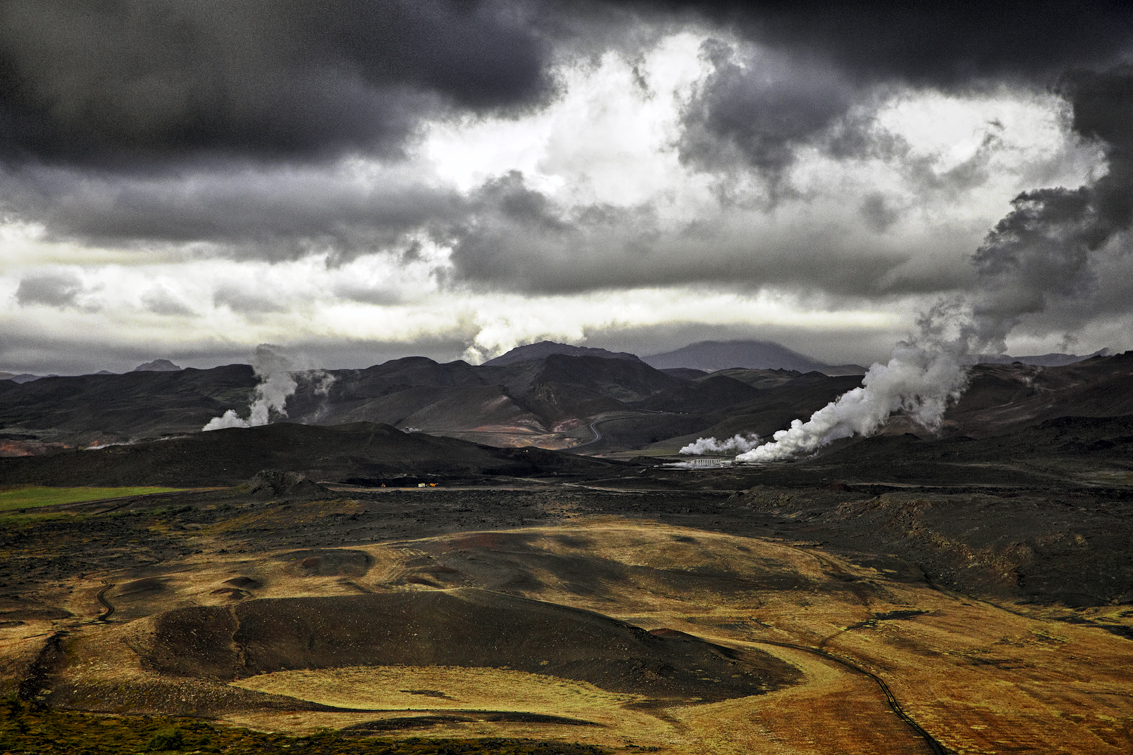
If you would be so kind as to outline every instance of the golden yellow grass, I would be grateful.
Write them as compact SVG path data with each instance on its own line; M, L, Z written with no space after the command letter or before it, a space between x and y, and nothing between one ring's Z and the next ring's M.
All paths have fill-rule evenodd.
M642 696L607 691L585 682L500 668L437 666L382 666L282 671L255 676L230 683L235 686L254 691L284 695L325 705L391 715L351 716L353 722L436 712L468 713L503 712L551 716L588 722L596 727L567 724L481 721L437 727L427 730L430 736L468 735L470 730L479 736L525 736L579 738L614 743L627 741L657 745L672 726L656 716L630 706L643 700ZM305 715L296 719L306 721L315 719Z
M584 682L499 668L438 666L380 666L284 671L259 675L232 682L234 687L279 694L337 707L377 710L466 710L512 711L587 719L588 715L608 715L612 710L643 699L639 696L609 692Z
M825 650L883 678L909 714L946 746L965 753L994 753L1018 742L1039 751L1122 754L1133 750L1133 643L1098 628L1053 619L1099 617L1116 626L1132 627L1131 613L1122 607L1076 611L987 603L917 583L894 582L881 570L858 565L819 548L608 518L578 526L532 531L534 549L561 555L579 550L568 543L585 541L585 553L650 570L606 588L598 597L573 593L568 585L548 578L526 595L598 611L647 628L666 626L726 644L751 646L787 658L806 672L804 684L768 695L670 710L689 740L706 751L820 753L925 752L927 746L891 712L877 683L831 660L775 647L767 642L787 642ZM810 583L781 589L715 591L707 584L686 590L665 582L667 573L695 573L707 570L754 582L770 574L792 574ZM459 536L414 544L441 560L470 541ZM923 611L919 616L870 622L873 617L893 612ZM830 592L829 585L850 587Z
M458 535L353 547L372 554L375 566L356 582L369 590L401 590L427 555L429 565L457 569L461 584L481 586L475 565L489 563L485 579L496 578L496 568L526 569L538 578L523 583L525 596L600 612L648 629L671 627L726 645L765 651L796 665L805 675L800 685L765 695L658 709L635 708L633 696L610 693L584 683L505 669L388 667L279 672L239 681L238 686L353 709L356 713L246 711L225 716L225 720L258 728L297 731L445 711L474 710L510 711L585 719L604 727L479 721L403 731L404 736L544 736L626 749L631 743L666 753L843 753L847 755L925 753L928 747L890 711L877 683L835 661L773 642L822 649L884 679L906 711L949 749L970 755L1019 750L1124 755L1133 749L1133 643L1099 628L1059 620L1095 619L1116 627L1133 627L1127 605L1083 610L992 604L917 583L898 583L885 573L817 548L607 517L567 527ZM255 597L341 594L353 589L340 577L300 577L274 554L226 558L209 554L185 578L171 572L167 600L222 601L211 592L235 574L254 577L265 584ZM89 626L67 646L71 664L56 681L151 683L130 647L144 645L145 620L127 625ZM556 573L555 561L539 555L605 559L637 567L627 579L600 585L594 593L577 589L569 573ZM99 612L96 582L76 589L74 612L88 620ZM706 573L724 575L719 584L685 578ZM797 577L797 583L767 581L773 575ZM894 611L922 614L877 620Z

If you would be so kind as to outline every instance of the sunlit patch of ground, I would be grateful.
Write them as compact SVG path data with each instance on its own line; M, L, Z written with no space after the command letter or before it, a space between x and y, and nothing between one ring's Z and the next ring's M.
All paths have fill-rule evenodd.
M1122 469L1115 469L1103 470L1090 470L1087 472L1081 473L1077 476L1091 483L1114 487L1129 486L1133 485L1133 471Z
M525 712L585 719L588 712L617 708L643 700L644 696L606 692L588 683L504 669L439 666L397 666L393 667L358 667L285 671L263 674L233 682L234 686L265 692L273 692L338 707L372 710L511 709L517 701L522 701L522 708L513 708Z
M239 688L288 696L336 707L370 712L363 716L350 716L354 725L366 722L386 722L381 728L429 729L435 734L476 731L480 736L527 736L607 739L607 735L596 735L589 729L612 729L617 738L659 744L672 726L656 716L632 707L646 699L640 695L610 693L589 683L505 669L440 666L398 666L292 670L259 675L230 683ZM304 715L273 716L293 730L303 730L306 718L314 726L328 714ZM240 716L231 719L233 723L247 723L256 719Z
M997 605L935 588L895 560L849 557L783 540L740 537L610 516L555 527L476 532L318 550L221 554L239 528L207 528L189 534L208 552L149 568L146 574L107 570L59 588L72 618L36 619L0 629L6 673L31 662L47 631L68 631L48 697L53 703L88 710L206 715L263 730L307 732L323 727L370 726L382 736L516 736L586 742L615 748L652 747L663 753L787 753L865 755L933 752L924 738L897 715L884 693L887 688L903 712L943 747L958 753L1063 752L1123 755L1133 748L1133 610L1119 605L1077 610L1057 606ZM229 686L214 679L162 676L142 663L157 613L181 606L232 606L259 599L468 589L492 591L601 613L648 630L686 633L731 649L764 651L803 671L800 683L763 694L712 702L669 700L655 706L581 682L505 668L393 666L297 669L244 678ZM250 511L257 526L318 525L317 515L350 516L356 503L322 502ZM99 623L98 592L119 611L108 623ZM355 710L303 710L302 701Z
M1003 752L1014 742L1037 751L1122 753L1133 746L1133 643L1119 634L1122 627L1133 628L1133 611L1109 610L1110 631L1056 620L1034 606L998 606L941 591L923 583L897 581L882 568L863 567L818 548L607 519L585 526L532 531L527 539L518 532L435 539L415 545L447 565L491 576L495 560L526 565L534 576L524 595L600 611L645 627L664 626L723 643L749 643L804 668L804 684L766 695L672 710L689 737L727 752L925 752L926 743L893 715L878 684L869 677L825 657L768 644L788 643L829 653L885 680L906 712L946 747L969 753ZM573 553L633 568L616 580L563 580L550 562ZM483 546L471 557L464 553L479 540ZM474 558L473 569L460 564Z

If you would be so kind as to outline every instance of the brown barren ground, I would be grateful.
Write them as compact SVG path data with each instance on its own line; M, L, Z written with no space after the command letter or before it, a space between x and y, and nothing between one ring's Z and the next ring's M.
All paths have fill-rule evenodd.
M390 499L250 503L200 497L182 514L144 510L111 520L30 520L18 525L2 558L8 590L0 600L0 683L53 706L86 711L198 716L265 730L306 733L325 726L380 737L519 737L589 743L624 752L701 753L1128 753L1133 745L1133 644L1121 634L1133 630L1133 612L1119 604L1068 611L1064 606L987 601L936 587L902 560L840 552L783 535L745 536L662 522L652 516L594 515L585 491L550 494L481 491L482 499L535 501L545 520L536 526L469 528L458 517L496 521L505 515L451 508L428 535L423 512L472 498L421 491L419 509L403 507L381 515L384 534L346 534Z

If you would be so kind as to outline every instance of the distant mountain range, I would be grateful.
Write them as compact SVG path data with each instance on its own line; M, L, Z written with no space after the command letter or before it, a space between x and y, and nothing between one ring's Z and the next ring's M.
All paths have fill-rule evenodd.
M637 359L551 353L543 357L506 364L472 366L462 361L441 364L423 357L410 357L359 370L335 370L317 376L296 372L296 390L286 399L286 416L273 410L271 420L323 426L367 422L391 425L408 432L446 436L496 446L536 446L552 449L584 448L589 452L635 448L710 429L736 420L765 434L792 420L794 412L811 412L858 383L857 377L829 378L816 373L741 371L733 375L698 375L691 380L662 372ZM49 378L21 385L0 380L0 456L43 452L44 444L88 446L130 442L145 438L197 433L212 419L232 410L246 418L260 380L246 364L213 368Z
M712 372L733 368L758 369L779 369L792 370L802 373L817 371L830 376L863 375L867 369L858 365L828 365L770 341L748 340L731 341L704 341L695 343L676 350L644 357L643 361L658 369L688 368Z
M784 370L801 373L820 372L828 376L863 375L868 369L858 364L831 365L812 358L774 342L757 340L734 340L730 341L701 341L676 350L642 357L626 352L616 352L601 348L576 346L548 341L519 346L482 364L483 367L497 367L538 360L551 355L583 356L643 362L655 368L686 379L702 376L691 372L673 372L691 370L706 374L731 369ZM1001 355L974 355L968 361L972 364L1009 364L1014 362L1045 367L1066 366L1092 357L1111 355L1110 349L1103 349L1086 356L1061 353L1023 356ZM131 372L175 372L184 369L163 357L136 366ZM0 371L0 381L10 380L16 383L24 383L55 375L18 374ZM103 375L117 374L102 370L94 374Z
M643 361L659 369L694 369L706 372L716 372L733 368L793 370L802 373L816 371L830 376L861 375L867 371L865 367L855 364L829 365L787 348L775 342L755 340L736 340L732 341L708 341L698 342L673 351L643 357ZM972 364L1010 364L1016 362L1034 366L1055 367L1070 365L1097 356L1105 356L1113 353L1108 349L1103 349L1088 355L1054 353L1021 356L980 354L972 356L968 361Z
M860 375L830 376L817 370L730 368L709 374L690 368L658 369L639 359L575 354L569 351L503 364L470 365L460 360L443 364L424 357L409 357L362 369L294 373L296 388L286 399L284 414L272 409L270 421L326 426L363 422L394 426L404 432L443 436L498 447L534 446L595 454L638 449L667 455L700 437L726 438L753 433L765 438L861 384ZM222 367L46 378L22 384L0 379L0 457L49 453L64 447L121 444L151 438L200 433L205 424L230 410L247 419L260 379L247 364ZM1133 413L1133 386L1128 379L1132 354L1096 357L1062 367L987 364L972 368L969 389L946 416L948 432L980 437L1012 432L1031 423L1066 416L1103 417ZM897 419L884 432L921 432L907 420ZM555 344L539 347L554 352Z
M181 367L166 359L156 359L149 362L139 365L132 370L134 372L169 372L182 370Z
M183 369L166 359L154 359L156 360L139 365L131 371L135 372L149 372L178 371ZM59 377L55 374L47 375L39 375L27 373L16 374L0 371L0 380L8 380L20 384L37 380L47 377ZM93 375L111 375L118 374L106 370L100 370Z
M553 354L572 356L589 356L640 361L639 357L633 354L625 352L614 352L600 348L574 346L548 341L543 341L538 343L520 346L512 349L504 354L485 362L482 366L502 366L544 358Z
M39 379L46 376L44 376L26 373L17 374L8 372L0 372L0 380L9 380L15 383L21 384Z
M707 373L728 369L787 370L802 373L816 371L832 376L865 374L866 369L858 365L829 365L794 351L774 342L753 340L703 341L673 351L641 358L631 353L610 351L606 349L574 346L548 341L517 347L500 356L486 362L482 366L503 366L542 358L550 355L591 356L643 362L659 370L692 370ZM682 377L694 377L690 373Z
M1085 356L1061 353L1050 353L1042 355L1017 356L1005 355L989 355L985 354L973 356L969 361L973 364L1009 364L1017 362L1033 366L1056 367L1070 365L1097 356L1107 356L1112 354L1111 350L1104 348L1092 354Z

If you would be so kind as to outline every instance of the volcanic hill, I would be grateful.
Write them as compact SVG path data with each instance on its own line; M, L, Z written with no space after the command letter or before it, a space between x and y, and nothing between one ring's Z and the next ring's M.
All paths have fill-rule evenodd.
M369 422L501 446L537 446L553 449L587 448L587 452L622 450L709 429L731 416L761 414L766 406L787 407L795 400L789 391L801 385L823 403L847 388L852 380L774 373L773 387L755 388L757 371L746 371L741 381L724 374L687 379L662 372L636 360L553 353L533 360L475 367L459 361L443 365L423 357L408 357L365 369L332 371L328 390L322 373L296 373L297 389L286 401L286 419L303 424L332 425ZM249 366L233 365L206 370L187 369L176 372L136 372L119 375L46 378L22 385L0 382L0 441L8 440L9 454L33 450L43 443L88 446L196 432L231 408L243 414L254 400L258 379ZM759 426L780 420L780 412ZM776 399L778 389L789 392Z

